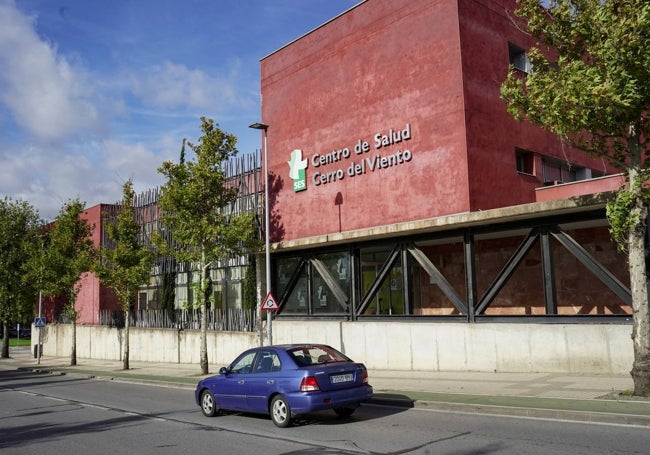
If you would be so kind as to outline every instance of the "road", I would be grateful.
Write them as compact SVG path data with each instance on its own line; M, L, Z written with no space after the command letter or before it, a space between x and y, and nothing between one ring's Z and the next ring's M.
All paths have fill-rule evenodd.
M622 426L456 413L382 406L363 406L350 418L340 419L331 412L316 413L297 420L295 426L287 429L277 429L268 417L232 413L212 418L205 418L194 403L193 390L14 370L0 370L0 451L4 454L139 454L218 453L238 455L297 454L493 454L646 454L650 443L650 433L647 427Z

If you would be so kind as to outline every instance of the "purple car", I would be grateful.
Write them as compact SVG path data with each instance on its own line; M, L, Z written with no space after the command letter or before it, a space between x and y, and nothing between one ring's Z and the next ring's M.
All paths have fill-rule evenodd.
M270 415L275 425L282 428L288 427L295 416L320 410L331 409L339 416L349 416L363 402L371 398L374 389L368 384L368 374L364 365L353 361L332 347L318 344L292 344L259 347L247 350L241 354L227 367L221 368L218 375L207 377L198 383L195 392L195 398L204 415L210 417L217 415L220 410L238 411Z

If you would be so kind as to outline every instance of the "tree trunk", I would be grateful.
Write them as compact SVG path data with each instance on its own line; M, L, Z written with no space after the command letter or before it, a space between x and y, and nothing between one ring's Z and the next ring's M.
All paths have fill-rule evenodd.
M76 318L74 318L72 322L73 325L72 336L71 351L70 366L76 366L77 364L76 347Z
M129 365L129 340L130 318L130 309L128 303L125 310L125 313L124 343L123 362L123 370L129 370L130 366Z
M201 336L200 359L201 374L206 375L209 373L208 357L207 352L207 304L206 299L207 275L209 272L209 268L205 262L205 254L203 254L201 270L200 287L200 295L198 296L201 300Z
M650 324L648 302L648 278L646 273L645 252L645 217L647 213L647 207L642 212L644 217L642 225L629 234L629 253L628 251L631 290L633 306L633 325L632 336L634 351L634 361L631 373L634 383L634 395L641 396L650 396Z
M632 336L634 352L634 361L631 373L634 384L634 395L650 397L650 314L648 306L648 282L645 251L648 208L641 195L641 182L637 182L641 174L635 170L631 170L629 176L631 190L636 192L636 203L629 216L636 220L635 226L630 230L628 237L628 258L633 309L633 325Z
M3 323L2 326L3 333L2 346L2 351L1 358L9 358L9 331L7 323Z

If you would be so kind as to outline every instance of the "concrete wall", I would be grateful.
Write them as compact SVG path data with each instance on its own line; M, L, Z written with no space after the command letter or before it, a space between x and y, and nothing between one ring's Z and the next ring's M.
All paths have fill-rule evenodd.
M130 360L135 361L200 364L200 334L199 330L153 329L130 328ZM107 360L122 360L123 330L103 326L87 325L77 325L77 357ZM238 332L220 332L208 331L207 337L208 351L208 362L212 365L227 365L243 350L259 345L259 337L258 333ZM43 355L65 357L70 355L72 324L52 324L43 329ZM32 327L32 346L37 344L38 330Z
M302 322L275 321L273 325L273 342L277 344L308 341L326 343L340 349L352 358L364 362L369 369L444 371L557 372L565 373L616 374L628 374L633 362L633 350L630 325L596 324L489 324L382 322Z
M633 362L633 350L631 338L631 325L596 324L488 324L382 322L304 321L286 321L278 320L273 322L273 344L309 342L325 343L341 350L354 359L365 363L369 369L381 370L538 372L588 374L628 374ZM132 328L130 332L130 360L139 361L199 364L200 342L200 331L189 330ZM82 358L121 360L122 330L98 326L77 326L77 357ZM208 356L210 365L228 365L242 350L259 345L258 333L228 332L208 332ZM46 326L43 337L43 353L47 356L70 356L70 324L54 324ZM36 344L37 330L33 329L33 344Z

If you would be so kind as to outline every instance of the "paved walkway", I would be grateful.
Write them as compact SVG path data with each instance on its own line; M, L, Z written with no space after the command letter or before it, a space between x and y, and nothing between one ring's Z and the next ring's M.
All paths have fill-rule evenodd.
M426 372L383 370L369 370L369 378L375 390L374 403L434 409L523 416L650 426L650 399L641 399L620 394L634 389L630 375L578 375L551 373ZM199 365L191 364L176 364L130 361L130 370L123 370L121 361L98 360L78 358L78 366L69 367L69 357L43 356L38 363L29 347L10 347L10 359L0 359L0 377L2 370L20 368L62 374L73 374L111 380L124 380L149 383L162 383L173 386L193 388L201 377ZM210 366L210 371L217 371L219 366Z

